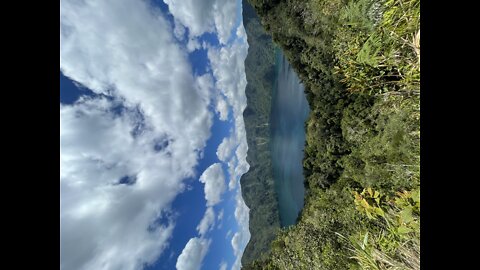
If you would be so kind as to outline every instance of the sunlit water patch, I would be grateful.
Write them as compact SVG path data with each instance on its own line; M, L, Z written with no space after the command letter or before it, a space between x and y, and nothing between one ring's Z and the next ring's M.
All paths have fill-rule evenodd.
M305 122L308 116L310 109L304 91L304 87L301 83L297 75L291 67L281 50L276 49L276 80L272 95L271 128L271 139L273 170L276 191L278 200L281 223L283 227L291 225L296 223L297 216L303 207L304 201L304 183L303 167L302 163L304 155L305 133Z

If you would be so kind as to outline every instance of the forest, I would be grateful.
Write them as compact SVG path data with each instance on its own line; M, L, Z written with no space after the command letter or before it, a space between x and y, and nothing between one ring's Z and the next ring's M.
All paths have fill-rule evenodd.
M272 90L275 77L275 54L273 40L263 29L254 9L244 0L243 5L243 21L247 36L249 47L245 64L247 84L246 88L247 106L244 112L244 119L248 145L247 160L250 166L249 171L241 177L242 195L246 205L250 208L249 223L251 238L243 253L242 260L243 265L250 263L255 259L264 259L269 253L271 244L280 228L280 218L278 210L278 205L275 193L270 146L270 111L272 100Z
M265 190L274 183L270 172L262 170L270 161L267 151L257 149L265 146L258 143L258 138L266 136L258 124L268 122L266 109L269 103L268 92L257 87L269 88L268 81L274 50L255 51L255 42L267 42L267 36L253 26L258 22L245 17L253 17L244 2L244 20L250 48L246 62L248 107L244 113L249 147L248 158L251 168L241 181L244 200L250 208L250 230L253 236L242 258L243 269L420 269L420 0L248 0L260 19L260 24L276 45L281 48L303 83L311 111L309 118L305 124L306 134L304 169L306 194L304 207L296 225L279 230L277 206L269 200L276 194L259 192L258 185ZM270 222L271 226L261 227ZM270 48L266 45L257 48Z

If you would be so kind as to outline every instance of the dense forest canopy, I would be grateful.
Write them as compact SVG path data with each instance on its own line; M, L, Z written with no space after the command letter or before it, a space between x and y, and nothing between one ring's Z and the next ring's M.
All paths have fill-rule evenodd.
M304 163L306 193L305 204L297 225L281 230L271 244L271 251L268 255L249 252L247 248L243 262L244 269L419 269L420 225L420 96L420 0L249 0L261 20L261 24L284 53L304 84L311 111L310 116L305 126L307 134ZM256 181L245 184L245 201L253 202L254 186L267 181L258 174ZM249 36L249 20L243 19ZM255 76L263 76L269 72L258 72ZM255 212L251 213L251 220L257 218ZM257 156L259 162L270 162ZM248 102L260 103L249 97ZM260 228L250 224L250 230ZM247 138L252 136L247 127ZM247 57L247 81L249 76ZM256 260L250 264L253 255ZM244 12L252 12L244 7Z
M248 172L241 177L242 192L245 203L250 209L249 226L251 238L243 253L242 260L243 265L250 263L256 258L263 258L269 254L270 244L274 239L280 227L280 220L275 192L270 147L271 140L269 127L270 119L270 111L272 100L272 92L275 76L275 56L274 45L271 38L263 29L254 9L247 2L243 0L243 22L246 30L249 47L247 57L245 61L246 77L247 81L246 92L248 103L244 113L244 119L247 136L248 149L247 158L250 168Z

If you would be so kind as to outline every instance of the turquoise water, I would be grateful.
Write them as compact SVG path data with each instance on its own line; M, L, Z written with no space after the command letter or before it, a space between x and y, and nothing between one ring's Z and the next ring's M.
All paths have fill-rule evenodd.
M301 83L297 75L291 67L281 51L282 50L276 49L276 80L272 95L271 124L271 145L274 181L279 205L280 220L283 227L295 224L298 215L303 207L304 201L304 184L303 167L302 163L304 155L305 133L305 122L308 116L310 109L304 91L304 87Z

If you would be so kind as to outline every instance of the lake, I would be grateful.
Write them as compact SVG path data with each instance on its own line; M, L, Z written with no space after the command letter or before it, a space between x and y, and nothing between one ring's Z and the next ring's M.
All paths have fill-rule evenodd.
M304 91L304 87L301 83L297 75L291 67L281 50L276 48L276 61L275 65L276 73L276 80L272 95L272 102L270 122L271 132L271 148L273 168L273 173L279 208L281 225L284 227L295 224L298 215L303 207L304 201L304 182L303 167L302 163L304 155L305 135L305 122L309 114L310 109Z

